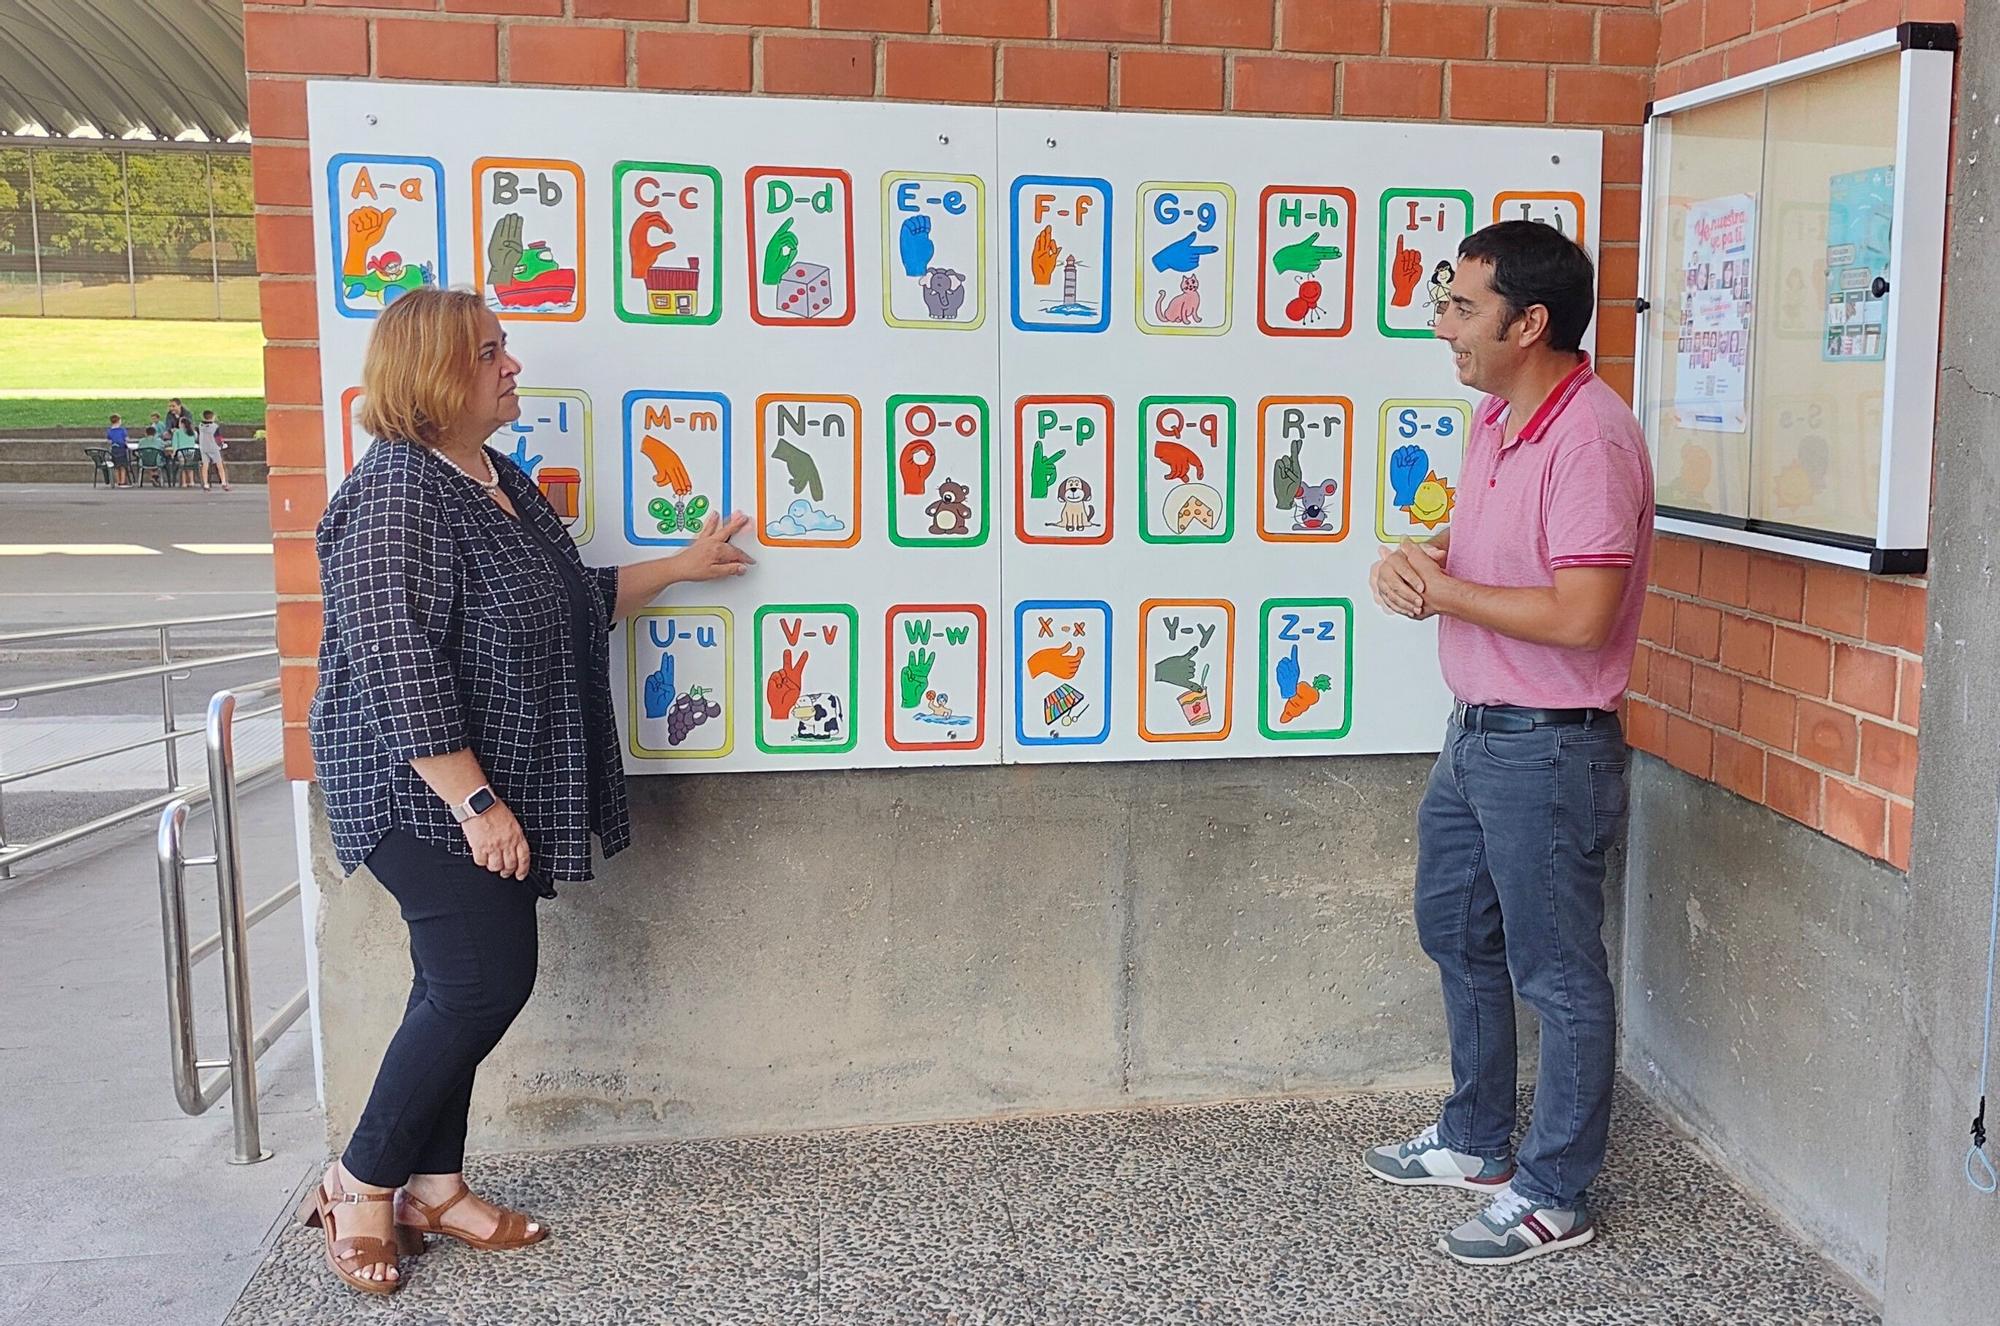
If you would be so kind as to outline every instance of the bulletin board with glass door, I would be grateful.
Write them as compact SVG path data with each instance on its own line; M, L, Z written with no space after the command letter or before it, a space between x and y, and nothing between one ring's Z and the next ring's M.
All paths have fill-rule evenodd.
M1906 24L1831 50L1664 100L1651 107L1647 125L1638 400L1656 469L1658 529L1892 574L1915 574L1925 569L1941 301L1944 220L1956 31L1950 24Z

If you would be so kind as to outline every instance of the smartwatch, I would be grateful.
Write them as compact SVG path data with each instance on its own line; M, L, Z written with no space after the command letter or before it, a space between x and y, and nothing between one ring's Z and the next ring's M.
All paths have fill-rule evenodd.
M473 791L464 802L450 806L455 821L461 824L492 808L497 802L497 798L489 786L483 785Z

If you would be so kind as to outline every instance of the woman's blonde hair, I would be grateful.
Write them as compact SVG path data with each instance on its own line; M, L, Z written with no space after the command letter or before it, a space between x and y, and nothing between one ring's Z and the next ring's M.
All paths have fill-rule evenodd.
M461 419L478 370L484 307L481 297L474 292L423 287L402 294L377 318L363 360L361 426L374 439L404 440L432 447Z

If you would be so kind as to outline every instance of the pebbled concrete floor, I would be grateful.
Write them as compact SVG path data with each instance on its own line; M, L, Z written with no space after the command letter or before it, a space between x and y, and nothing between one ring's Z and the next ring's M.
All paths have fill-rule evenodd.
M317 1232L288 1228L227 1319L230 1326L392 1322L405 1326L622 1323L1033 1326L1078 1323L1314 1323L1328 1326L1561 1322L1571 1326L1713 1326L1718 1323L1873 1324L1876 1310L1623 1087L1609 1162L1595 1194L1603 1231L1595 1244L1496 1272L1462 1268L1433 1250L1437 1233L1476 1214L1483 1198L1460 1190L1396 1189L1366 1177L1356 1157L1365 1146L1418 1131L1433 1117L1434 1093L1384 1093L490 1157L471 1165L475 1185L550 1222L552 1238L521 1253L481 1254L435 1240L425 1258L403 1263L408 1286L392 1299L366 1299L339 1286L322 1264Z

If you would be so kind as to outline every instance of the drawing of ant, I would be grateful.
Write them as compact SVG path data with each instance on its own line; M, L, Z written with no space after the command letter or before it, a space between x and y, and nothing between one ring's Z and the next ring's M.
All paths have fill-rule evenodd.
M1287 303L1285 311L1288 318L1295 323L1317 322L1325 315L1319 304L1323 292L1320 282L1310 277L1300 277L1297 295Z

